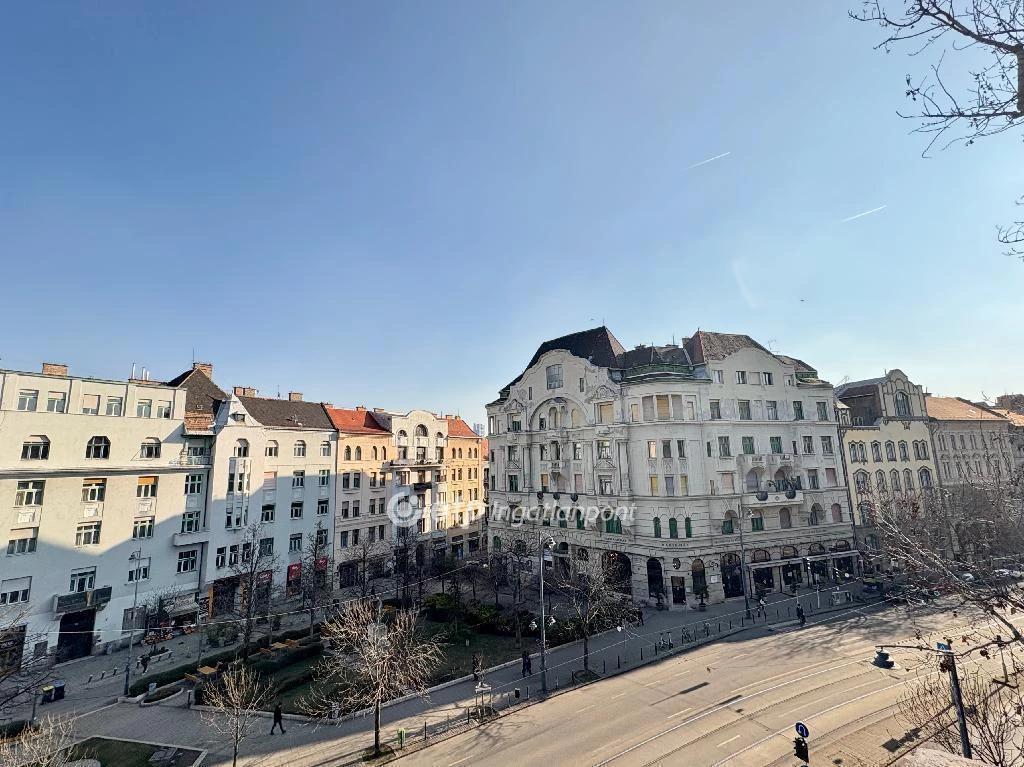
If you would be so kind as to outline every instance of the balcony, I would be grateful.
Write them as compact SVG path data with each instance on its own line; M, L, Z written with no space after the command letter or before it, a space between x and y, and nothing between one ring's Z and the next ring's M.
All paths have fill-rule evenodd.
M99 609L105 606L112 598L112 587L108 586L92 590L88 590L60 595L54 595L52 608L54 614L58 615L66 613L79 611L93 607Z
M433 483L428 481L429 482L417 482L412 484L413 492L419 493L420 492L424 492L432 488Z
M208 543L211 539L211 531L207 530L198 530L193 532L182 532L174 533L172 537L172 546L181 547L196 545L203 543Z
M791 490L778 492L767 490L762 490L755 493L746 492L743 497L743 504L749 508L762 508L774 506L798 506L802 504L804 499L802 490Z
M170 466L185 466L189 467L194 466L211 466L211 457L207 455L200 456L180 455L176 458L168 462Z
M418 448L426 448L430 446L430 442L429 437L422 436L414 437L414 446Z

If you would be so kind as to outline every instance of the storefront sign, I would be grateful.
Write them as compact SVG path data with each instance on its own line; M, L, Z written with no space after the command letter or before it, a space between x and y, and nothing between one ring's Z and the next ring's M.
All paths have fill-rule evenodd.
M56 596L54 602L53 612L58 614L83 610L87 608L89 603L89 592L74 592L69 594Z

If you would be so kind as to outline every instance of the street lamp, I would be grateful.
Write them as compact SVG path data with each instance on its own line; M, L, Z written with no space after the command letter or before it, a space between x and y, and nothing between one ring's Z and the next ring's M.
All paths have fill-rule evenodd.
M747 580L750 572L746 559L744 540L743 533L745 513L742 503L737 504L739 519L740 541L741 551L741 577L745 609L745 615L747 619L751 618L749 601Z
M541 678L542 692L547 694L546 665L546 625L544 593L544 554L547 549L554 548L555 542L553 538L549 536L541 541L539 548L539 585L540 619L541 665Z
M137 621L136 615L138 592L138 587L141 563L142 548L130 554L129 562L135 561L134 578L134 591L132 611L132 621L130 635L128 663L126 668L123 694L126 698L129 694L130 678L133 661L134 637L135 629Z

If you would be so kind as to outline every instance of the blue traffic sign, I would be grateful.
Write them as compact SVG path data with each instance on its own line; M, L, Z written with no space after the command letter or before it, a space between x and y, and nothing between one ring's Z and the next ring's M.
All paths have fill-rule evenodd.
M805 739L809 737L809 730L806 725L802 722L799 721L795 723L795 729L797 733L800 737Z
M942 642L936 642L936 647L938 651L945 652L951 652L951 648L950 644Z

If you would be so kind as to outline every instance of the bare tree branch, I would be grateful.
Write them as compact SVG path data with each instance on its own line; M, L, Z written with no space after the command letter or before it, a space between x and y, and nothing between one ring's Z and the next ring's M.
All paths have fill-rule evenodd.
M272 689L269 683L263 681L259 673L249 666L240 663L236 669L224 672L217 681L204 687L202 701L213 710L203 713L204 720L210 727L227 737L232 746L233 754L232 766L236 766L240 744L255 730L257 724L267 720L259 713L272 698Z

